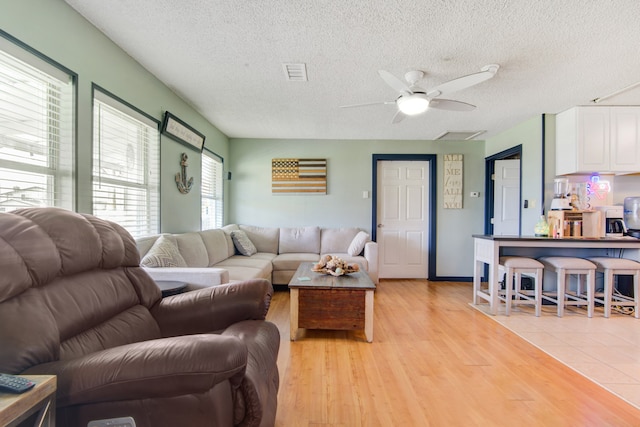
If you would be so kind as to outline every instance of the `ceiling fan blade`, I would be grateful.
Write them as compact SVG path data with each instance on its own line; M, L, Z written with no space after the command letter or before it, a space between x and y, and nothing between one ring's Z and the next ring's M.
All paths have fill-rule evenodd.
M459 101L444 99L437 98L431 100L429 104L429 108L439 109L443 110L454 111L472 111L477 107L474 105Z
M344 105L338 107L340 108L350 108L367 106L376 105L380 105L395 104L395 101L383 101L381 102L374 102L366 103L356 104Z
M399 110L398 110L394 116L392 120L392 124L396 124L404 120L407 116Z
M384 70L379 70L378 72L381 78L392 88L398 92L403 93L411 94L412 92L408 85L403 82L392 74Z
M492 78L497 72L499 66L495 64L482 67L482 71L451 80L433 88L426 94L430 97L436 97L441 95L458 91L478 84Z

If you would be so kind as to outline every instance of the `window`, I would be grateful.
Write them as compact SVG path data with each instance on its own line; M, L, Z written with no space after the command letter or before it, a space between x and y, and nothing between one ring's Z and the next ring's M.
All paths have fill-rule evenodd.
M159 233L159 122L94 86L93 155L93 215L118 223L126 229L134 238Z
M223 163L221 158L205 149L202 154L202 174L201 197L201 229L204 230L208 229L219 228L223 226Z
M0 33L0 212L7 212L19 208L53 206L74 209L73 148L74 75L4 37Z

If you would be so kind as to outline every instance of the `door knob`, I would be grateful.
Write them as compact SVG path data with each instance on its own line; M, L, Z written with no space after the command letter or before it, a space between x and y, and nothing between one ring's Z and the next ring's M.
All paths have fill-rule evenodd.
M378 224L377 226L378 228L382 228L383 226L383 224Z

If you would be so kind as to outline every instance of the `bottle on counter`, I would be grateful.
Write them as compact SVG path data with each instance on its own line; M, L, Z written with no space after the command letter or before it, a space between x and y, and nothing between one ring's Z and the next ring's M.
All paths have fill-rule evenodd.
M536 224L534 228L534 235L537 237L548 237L549 235L549 225L544 215L541 215L540 219Z
M557 231L556 222L554 221L551 226L550 229L550 233L551 233L550 237L555 238L557 238Z

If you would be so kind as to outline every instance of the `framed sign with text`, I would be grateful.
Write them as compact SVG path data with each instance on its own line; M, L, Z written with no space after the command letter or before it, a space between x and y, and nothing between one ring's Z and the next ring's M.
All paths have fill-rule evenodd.
M463 205L462 200L463 202L463 154L444 154L444 177L443 181L444 203L444 209L462 209Z
M205 139L205 135L199 132L169 112L166 111L162 125L161 133L168 136L177 141L191 148L194 148L199 151L203 150Z

